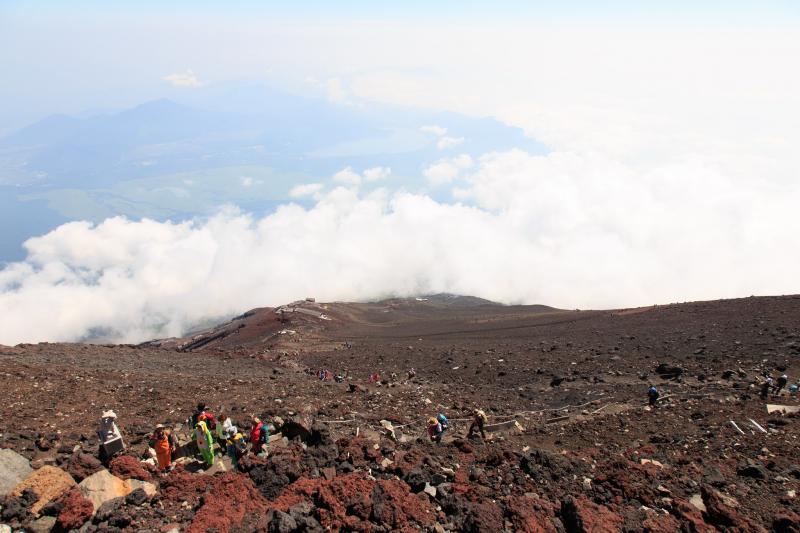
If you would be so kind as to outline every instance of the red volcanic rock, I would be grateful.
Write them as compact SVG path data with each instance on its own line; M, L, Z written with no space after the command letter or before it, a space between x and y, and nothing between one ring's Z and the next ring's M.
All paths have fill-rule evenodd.
M582 497L578 498L568 497L562 502L561 512L563 521L567 531L585 533L618 533L624 521L622 517L607 507L596 504Z
M78 482L79 482L102 469L103 465L98 459L91 455L82 452L78 452L73 454L64 469Z
M177 470L161 482L162 500L167 508L176 509L185 501L198 508L186 532L203 532L211 530L225 533L238 526L247 518L253 515L266 513L268 509L266 501L247 476L233 472L229 472L213 476L200 476L191 474L183 470Z
M92 502L84 497L79 488L74 488L69 491L59 498L58 503L62 506L57 518L57 524L63 531L67 531L80 528L84 523L92 517L94 510Z
M646 519L642 523L642 529L648 533L671 533L681 530L680 522L673 516L669 514L656 514L651 511Z
M800 533L800 516L793 512L787 509L785 509L777 514L772 524L773 530L777 533Z
M674 499L671 511L685 527L683 529L697 533L715 533L717 530L712 526L706 523L702 515L701 511L687 501L682 499Z
M347 529L354 529L357 523L368 519L372 504L371 495L374 482L359 475L346 475L321 484L316 495L317 504L319 508L321 524L328 529L337 529L343 527Z
M203 495L201 500L202 504L186 532L203 532L213 530L223 533L229 531L231 527L241 523L247 515L266 512L265 502L247 477L232 473L228 473L215 479L214 488Z
M394 530L418 530L421 526L432 525L436 519L435 509L426 497L413 494L409 486L401 480L371 480L359 472L338 476L331 480L301 478L289 486L280 497L271 502L271 507L283 512L300 503L311 501L316 504L319 521L327 530L369 530L371 522L389 526Z
M424 495L417 495L410 492L410 487L401 480L393 479L391 480L379 480L373 490L372 495L373 504L372 515L375 522L387 525L394 529L410 528L412 521L417 526L431 525L435 520L436 515L432 505Z
M735 508L725 503L724 499L719 492L707 485L702 485L701 490L702 498L707 510L708 522L731 533L737 533L754 532L758 533L767 531L761 525L750 519L741 515Z
M133 478L144 481L148 481L152 480L152 475L145 464L141 462L134 457L127 455L122 455L113 459L110 463L110 470L112 474L119 478L124 480Z
M342 460L348 460L357 466L363 466L369 463L379 463L383 458L378 450L374 449L374 442L361 437L356 438L340 439L336 442L339 452L339 458Z
M490 500L482 500L482 501L470 504L467 508L467 515L465 519L463 529L466 531L476 532L491 531L499 532L504 530L504 521L502 509L496 504Z
M659 496L658 492L654 487L658 484L653 482L660 472L658 467L636 463L625 459L614 459L598 466L598 474L593 481L593 485L609 491L614 497L614 503L619 504L626 500L635 499L647 506L653 506L655 501Z
M395 473L400 477L404 477L414 470L419 468L422 464L425 455L424 451L418 448L415 448L407 451L399 451L395 453L394 460Z
M510 515L510 519L514 527L514 531L530 533L555 533L557 530L554 525L552 519L555 514L552 504L544 500L525 497L511 497L506 502L506 508Z

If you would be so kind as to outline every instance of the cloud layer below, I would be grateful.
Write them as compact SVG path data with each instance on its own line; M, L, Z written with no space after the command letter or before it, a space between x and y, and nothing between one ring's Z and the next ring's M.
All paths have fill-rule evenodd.
M96 226L81 222L70 223L27 243L28 259L0 270L0 344L48 340L77 340L93 336L128 342L180 334L197 323L265 305L276 305L311 295L323 300L359 300L442 291L474 295L508 303L542 303L568 308L635 306L680 300L796 292L796 266L800 260L800 249L794 245L800 226L795 213L800 194L797 183L744 181L718 164L690 159L641 172L601 156L560 152L542 156L512 151L484 155L452 185L464 203L441 203L423 194L383 190L360 194L356 186L340 186L322 195L315 184L300 193L319 195L312 208L289 204L259 220L230 206L208 220L180 223L110 219Z

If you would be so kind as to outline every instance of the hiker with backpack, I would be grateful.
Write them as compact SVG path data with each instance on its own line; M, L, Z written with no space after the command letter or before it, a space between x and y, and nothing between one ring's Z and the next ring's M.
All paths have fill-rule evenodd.
M247 442L245 438L235 425L227 428L226 433L225 447L227 455L230 457L232 464L235 469L239 470L239 460L246 454L247 446Z
M257 417L253 417L253 426L250 435L251 450L256 455L260 455L265 451L264 449L268 442L269 438L269 429L268 424L264 423Z
M659 393L654 385L650 385L647 392L648 398L649 406L653 407L656 406L659 397Z
M428 421L428 428L427 428L429 439L433 442L440 443L442 439L443 433L443 429L437 418L438 417L431 417Z
M788 376L784 372L777 380L774 389L774 395L776 396L780 395L781 390L787 385L788 381Z
M163 424L158 424L149 442L149 446L155 450L158 467L162 472L171 468L172 459L172 455L177 448L177 443L174 436L171 433Z
M479 430L482 438L486 439L484 427L488 422L488 418L484 411L476 408L473 412L473 420L469 428L467 437L469 438L473 436L475 429Z
M437 417L436 417L438 422L441 426L442 428L442 432L448 431L449 427L449 421L447 417L442 413L438 413Z
M215 431L216 427L216 419L213 413L208 408L205 403L201 402L197 404L196 409L191 418L191 424L194 428L199 421L205 421L207 428L211 431Z
M766 376L764 380L761 385L760 394L760 399L765 400L768 398L769 392L773 387L774 382L772 376Z

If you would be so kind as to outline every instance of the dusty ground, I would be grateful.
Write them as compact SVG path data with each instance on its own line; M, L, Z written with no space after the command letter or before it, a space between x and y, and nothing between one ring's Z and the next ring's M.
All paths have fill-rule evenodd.
M162 480L159 495L137 511L138 521L117 521L125 529L159 528L175 523L198 530L312 530L316 527L365 530L416 529L567 531L674 531L755 530L798 531L796 492L800 486L800 455L797 451L798 418L768 415L753 385L764 372L800 377L800 296L693 303L614 311L562 311L544 307L500 306L476 299L439 296L364 304L298 302L280 309L261 308L212 330L138 346L43 344L0 348L0 446L12 448L40 464L64 464L76 443L89 452L96 450L95 421L103 409L114 408L134 455L146 456L145 436L157 422L180 426L199 399L226 411L244 428L253 413L317 426L315 442L274 444L270 460L249 464L247 474L200 475L180 469ZM498 430L488 442L464 439L471 408L484 407L493 423L517 420L522 427ZM443 445L433 446L422 439L424 418L443 411L456 421ZM229 495L231 485L253 493L245 510L218 523L208 522ZM647 384L656 383L665 399L655 411L645 407ZM347 376L346 382L320 381L311 374L321 367ZM396 443L381 435L381 418L399 425ZM665 379L655 371L662 364L682 370L675 379ZM378 372L385 384L367 384L367 375ZM437 489L433 497L422 492L426 482ZM786 394L774 403L798 404ZM405 373L413 366L418 375L409 381ZM729 423L732 419L746 432L742 435ZM95 518L95 528L113 526ZM769 431L761 434L749 418Z

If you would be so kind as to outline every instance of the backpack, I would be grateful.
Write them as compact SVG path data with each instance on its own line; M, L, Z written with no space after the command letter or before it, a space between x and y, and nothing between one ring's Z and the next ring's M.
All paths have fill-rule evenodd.
M237 459L242 457L246 452L247 448L247 444L245 440L241 434L237 434L234 438L233 442L234 450Z
M213 432L216 428L216 421L215 417L212 412L208 411L204 411L197 419L205 421L207 426L209 430Z

